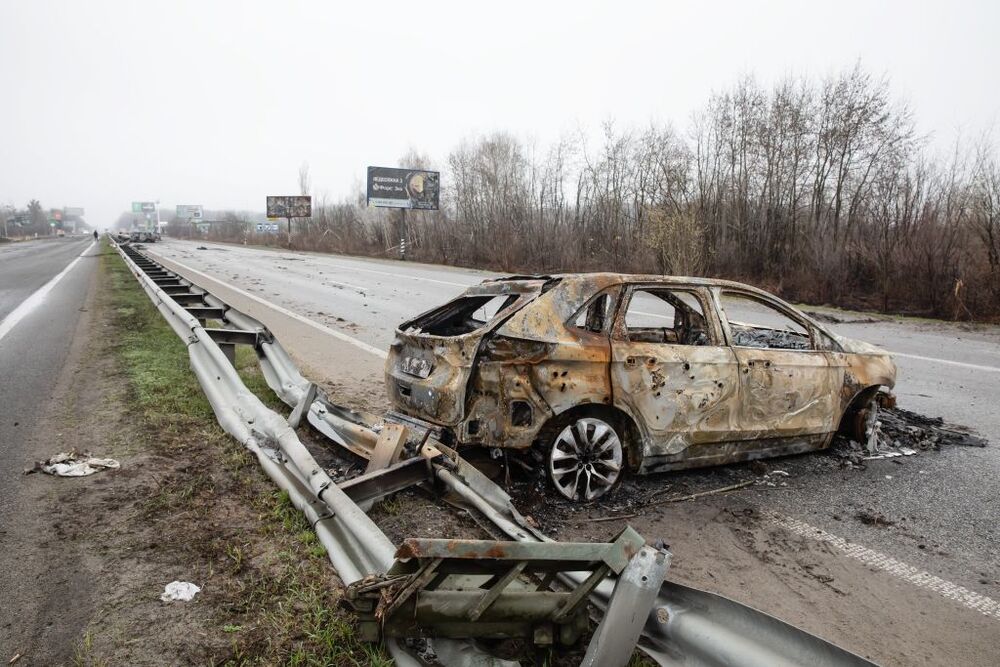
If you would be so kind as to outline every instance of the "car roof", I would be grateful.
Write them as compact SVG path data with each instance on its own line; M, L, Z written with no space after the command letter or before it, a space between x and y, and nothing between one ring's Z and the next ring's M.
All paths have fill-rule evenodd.
M653 274L630 274L611 272L582 272L541 275L515 275L487 279L483 283L498 282L531 281L539 281L558 280L563 283L574 283L579 284L588 283L602 287L625 283L658 283L672 285L691 285L711 287L721 287L736 288L760 293L768 296L772 295L751 285L735 281L720 279L700 277Z

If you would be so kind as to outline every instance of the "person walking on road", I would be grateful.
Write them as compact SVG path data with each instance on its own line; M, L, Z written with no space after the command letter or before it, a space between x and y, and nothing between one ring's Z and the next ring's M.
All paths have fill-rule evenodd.
M98 232L96 229L93 232L93 236L95 241L97 241L99 237Z

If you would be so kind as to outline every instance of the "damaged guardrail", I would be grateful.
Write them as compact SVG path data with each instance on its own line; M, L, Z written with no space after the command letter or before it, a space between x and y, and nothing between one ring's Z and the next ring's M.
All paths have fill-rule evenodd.
M398 551L356 503L336 484L310 454L287 421L267 407L244 386L234 366L236 343L268 349L266 374L284 400L297 402L292 418L300 417L304 409L313 412L315 388L286 381L301 378L285 353L263 326L153 263L129 246L117 246L124 260L162 315L187 345L191 365L222 427L255 454L268 475L288 493L294 505L305 513L360 610L366 608L364 591L382 596L388 586L373 586L376 581L402 584L402 593L389 610L373 607L368 628L382 628L381 635L398 665L420 664L396 638L433 636L436 659L446 665L514 664L482 653L473 643L456 643L450 639L506 635L515 622L502 620L512 599L533 614L520 613L516 632L541 644L551 643L557 631L561 640L575 639L587 628L583 610L587 597L607 573L639 568L641 579L658 586L666 567L657 580L644 562L652 551L633 530L626 532L613 545L524 545L518 542L485 542L478 558L468 551L451 558L430 557L430 562L407 575L408 562L427 551L448 550L450 541L420 540L405 542ZM590 576L565 595L548 589L552 581L543 579L536 589L525 588L522 573L542 562L551 568L582 567L594 562ZM635 636L630 644L607 658L607 665L625 665L634 648ZM430 445L422 452L428 461L438 458L441 469L455 463ZM211 319L234 325L236 329L206 327ZM323 399L315 412L321 416L328 403ZM641 551L643 558L632 565L633 557ZM401 432L398 427L385 429L382 433ZM401 469L407 466L390 466L384 470ZM661 551L658 563L666 562Z
M192 366L224 429L255 453L264 468L309 518L347 589L346 597L360 614L362 631L368 639L383 638L398 664L418 664L397 640L404 637L434 637L433 653L446 665L501 664L469 643L456 643L445 638L522 636L542 645L576 639L583 630L584 599L594 606L598 623L582 665L624 665L637 645L661 665L871 665L864 659L770 616L717 595L664 581L671 554L647 545L629 528L612 544L568 544L556 542L535 530L514 507L505 491L435 438L434 426L391 415L387 419L335 405L300 374L286 352L264 326L125 245L118 250L162 314L188 346ZM363 510L375 500L415 484L442 485L457 499L453 501L510 541L408 540L397 550ZM326 437L370 462L365 474L337 485L315 461L293 431L303 418ZM269 387L293 410L287 421L266 407L243 386L232 364L237 344L253 345ZM205 325L215 319L229 326L215 330Z

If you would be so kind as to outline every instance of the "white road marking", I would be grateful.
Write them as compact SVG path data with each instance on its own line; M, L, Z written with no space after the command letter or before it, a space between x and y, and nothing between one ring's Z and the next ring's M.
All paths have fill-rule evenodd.
M923 356L896 352L890 352L891 356L908 358L937 363L941 363L961 367L991 372L1000 372L1000 367L981 365L944 359Z
M66 274L73 269L80 259L96 245L97 241L93 241L83 252L74 259L59 273L30 295L23 301L0 322L0 341L4 338L19 322L41 304L47 295Z
M167 258L154 252L160 259L174 264L192 274L220 285L246 298L259 303L284 315L358 348L383 359L387 357L386 352L341 332L330 328L315 321L236 287L231 284L193 268L175 259Z
M860 561L869 566L879 569L918 587L934 592L967 608L981 613L987 616L1000 620L1000 601L987 597L881 553L849 541L793 518L769 512L769 519L775 524L796 534L828 544L845 555Z

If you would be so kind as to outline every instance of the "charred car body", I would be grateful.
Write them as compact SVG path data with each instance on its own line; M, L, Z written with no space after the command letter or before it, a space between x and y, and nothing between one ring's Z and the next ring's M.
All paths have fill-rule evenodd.
M627 469L645 473L734 462L826 448L839 428L862 438L877 396L894 386L896 369L888 353L872 345L838 336L794 307L763 291L737 282L692 278L599 273L550 276L519 276L485 281L448 303L399 325L386 364L388 394L396 412L437 424L454 444L517 449L541 447L553 485L570 499L593 500L614 487Z

